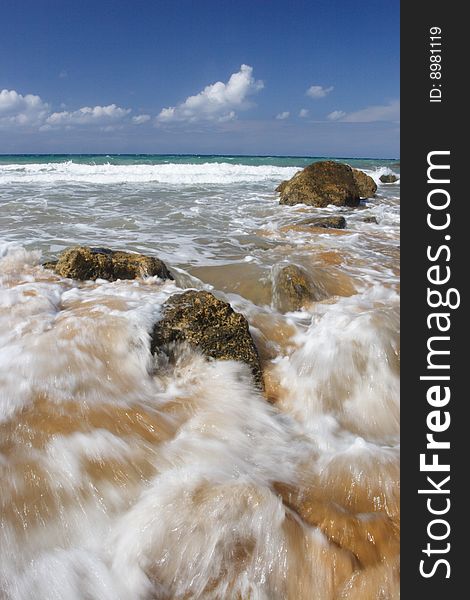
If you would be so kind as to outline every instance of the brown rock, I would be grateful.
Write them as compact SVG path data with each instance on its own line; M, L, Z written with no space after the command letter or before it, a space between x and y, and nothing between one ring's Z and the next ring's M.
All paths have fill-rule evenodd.
M341 216L332 216L330 217L315 217L304 220L299 223L299 225L310 225L314 227L324 228L343 229L345 228L347 223L345 218Z
M42 265L44 269L55 270L55 268L57 264L58 261L49 261L42 264Z
M281 193L282 193L288 183L288 180L284 180L276 187L275 191Z
M378 224L378 221L376 217L374 216L367 216L369 217L364 217L363 222L368 223Z
M303 491L282 483L276 483L275 488L282 498L284 503L301 517L303 521L314 527L318 527L331 542L342 548L351 552L363 567L373 566L379 564L388 558L397 556L399 547L399 533L397 523L384 512L373 512L358 514L351 513L336 503L321 495L321 491L316 488Z
M330 204L341 206L355 206L359 204L361 195L354 178L353 170L347 165L331 161L320 161L308 166L281 185L280 204L294 205L301 203L318 207L324 207Z
M199 349L205 356L218 360L229 360L242 361L250 367L256 384L263 390L263 382L261 368L257 350L249 330L248 322L242 314L236 313L228 303L223 302L207 291L189 291L169 297L163 308L163 318L155 324L152 336L151 349L152 353L159 351L167 352L171 349L171 345L176 342L184 342L195 348Z
M361 198L370 198L374 196L377 190L377 186L374 180L369 176L360 170L356 169L353 169L353 176L359 191Z
M296 265L291 264L274 270L273 294L273 301L276 308L282 312L287 312L299 310L314 301L317 301L328 297L326 290L315 284L305 269Z
M397 180L398 182L398 177L392 174L385 174L380 177L380 181L383 183L395 183Z
M134 279L138 277L157 276L163 279L174 279L165 264L157 258L136 254L100 248L80 247L74 247L63 251L57 262L45 263L44 267L53 269L59 276L80 280L95 280L99 278L114 281L118 279Z

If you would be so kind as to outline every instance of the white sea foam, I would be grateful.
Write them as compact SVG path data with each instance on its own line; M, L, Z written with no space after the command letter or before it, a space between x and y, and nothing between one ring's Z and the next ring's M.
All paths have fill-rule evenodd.
M397 186L400 182L400 174L394 171L388 167L383 166L373 169L361 169L373 179L378 186L384 185L380 180L381 175L393 175L398 178L395 183Z
M266 181L287 179L293 176L300 168L294 167L279 167L267 165L252 166L224 163L183 164L135 165L117 165L109 164L99 165L79 164L70 161L60 163L28 164L22 165L16 164L0 165L0 184L25 183L48 184L61 183L119 184L128 183L155 183L175 185L213 184L253 183Z
M361 294L342 299L333 306L318 305L314 310L310 327L298 336L299 349L279 361L278 367L280 378L287 390L282 402L284 406L312 431L318 431L318 422L324 414L332 416L345 430L355 432L367 439L397 441L399 432L399 386L398 297L396 292L381 286L374 286Z

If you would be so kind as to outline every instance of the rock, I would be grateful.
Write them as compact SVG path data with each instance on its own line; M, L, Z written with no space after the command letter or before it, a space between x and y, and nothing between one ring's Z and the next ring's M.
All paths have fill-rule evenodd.
M370 198L374 196L377 190L377 185L373 179L365 173L357 169L353 169L353 176L359 191L361 198Z
M42 265L44 269L55 270L55 268L57 264L58 261L49 261L42 264Z
M288 180L284 180L276 187L275 191L281 193L282 193L288 183Z
M276 308L282 312L287 312L296 311L301 309L312 302L326 298L328 295L324 289L320 286L316 286L305 269L296 265L291 264L286 266L274 269L273 294L273 302Z
M341 216L334 216L330 217L315 217L304 220L299 223L299 225L309 225L320 228L325 228L344 229L347 223L345 218Z
M324 207L331 204L338 206L358 206L361 194L355 181L352 168L347 165L331 161L321 161L312 164L296 174L289 180L280 185L280 204L294 205L301 203L318 207Z
M103 248L74 247L63 251L57 262L50 262L42 265L46 268L52 268L59 276L80 280L95 280L99 278L114 281L118 279L133 279L146 276L157 276L163 279L174 279L164 263L157 258L125 252L111 250Z
M363 222L368 223L378 224L378 221L376 217L374 216L363 217Z
M332 501L332 494L320 489L318 484L303 489L297 488L293 485L276 482L273 487L281 497L284 504L299 515L304 522L321 530L326 537L337 546L351 553L363 567L378 566L385 558L398 557L399 543L398 518L389 516L384 509L368 505L367 512L361 514L349 505L343 506L342 502ZM353 598L366 598L360 594ZM380 598L374 595L368 598ZM381 596L386 599L393 596Z
M385 174L380 177L380 181L383 183L395 183L397 180L398 182L398 177L392 174Z
M255 382L259 388L263 390L263 380L258 352L250 333L248 322L242 314L235 312L229 304L218 299L212 294L206 291L190 291L171 296L163 307L163 318L155 324L152 335L151 348L152 353L159 351L168 352L174 342L185 342L192 347L200 350L205 356L219 360L230 360L241 361L247 364L252 371Z

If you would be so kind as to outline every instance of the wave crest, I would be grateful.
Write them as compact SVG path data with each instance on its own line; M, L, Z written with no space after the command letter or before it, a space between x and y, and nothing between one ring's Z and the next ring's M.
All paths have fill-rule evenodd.
M0 184L27 183L41 183L48 184L61 182L76 183L109 184L138 183L151 183L177 185L252 183L270 181L277 181L291 177L301 168L293 167L282 167L267 165L256 166L224 163L180 164L175 163L152 165L114 165L109 163L102 165L78 164L71 161L59 163L37 163L22 165L16 164L0 165Z

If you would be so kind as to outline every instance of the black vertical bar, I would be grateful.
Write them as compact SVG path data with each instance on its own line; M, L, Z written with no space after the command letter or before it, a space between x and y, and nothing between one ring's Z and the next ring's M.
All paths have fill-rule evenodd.
M465 311L466 300L467 238L470 234L466 225L470 191L470 175L464 191L466 157L462 149L464 133L468 128L466 99L468 47L469 36L461 3L429 0L425 3L401 2L401 154L402 338L401 421L402 443L401 476L402 484L401 585L403 598L452 599L468 597L466 554L463 544L469 532L468 520L464 516L468 506L466 486L469 456L468 443L470 436L465 408L468 393L465 389L464 372L470 369L466 364L469 352L464 345L469 329ZM441 292L443 299L452 288L450 303L455 305L460 294L460 307L429 306L428 289ZM427 394L431 386L440 386L440 395L448 387L451 395L448 403L439 407L430 405ZM451 466L449 471L425 471L420 466L420 454L425 454L428 465L436 453L439 464ZM434 336L446 336L450 338L431 341L431 348L451 351L432 358L432 364L449 365L449 369L428 367L429 339ZM427 434L433 434L435 440L450 442L450 449L429 449ZM429 161L451 166L449 170L435 169L428 174ZM445 314L439 322L443 328L450 322L449 331L439 331L434 313ZM448 376L449 380L420 380L421 377ZM428 203L444 206L450 197L449 206L441 210L430 207ZM432 283L429 278L442 280L450 273L447 283ZM433 229L427 219L435 226L443 226L450 219L449 227ZM445 429L438 433L429 428L429 424ZM437 293L430 300L439 305ZM428 155L432 152L449 152L444 154ZM444 493L430 493L438 488ZM444 428L448 417L451 425ZM447 512L432 514L431 510ZM438 264L438 269L427 271Z

